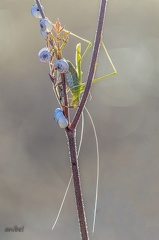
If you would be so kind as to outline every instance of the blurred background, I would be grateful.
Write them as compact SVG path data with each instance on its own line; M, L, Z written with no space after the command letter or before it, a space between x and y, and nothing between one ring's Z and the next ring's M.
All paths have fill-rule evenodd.
M109 0L103 36L104 42L119 74L95 84L91 89L92 100L87 102L87 106L94 120L98 135L100 155L100 167L99 194L95 232L93 239L98 240L157 240L159 236L159 99L159 37L158 24L159 0L133 0ZM48 65L40 63L37 56L40 49L45 46L45 41L40 34L38 20L31 16L30 10L35 1L7 0L0 0L0 26L1 30L0 47L0 185L0 239L5 240L56 240L69 239L80 240L73 187L71 186L59 220L54 230L51 229L57 214L71 174L66 138L63 130L59 128L53 119L54 109L58 106L48 74L49 70ZM65 1L41 0L48 18L54 23L58 17L67 30L93 42L96 30L99 8L99 0L76 1L70 0ZM95 141L90 120L85 112L85 120L84 137L79 160L82 186L89 232L92 228L96 177L96 158ZM106 74L112 71L111 67L101 47L100 51L96 77ZM65 57L74 63L75 53L75 46L80 41L71 37L64 51ZM91 50L83 62L83 80L87 80ZM4 228L24 225L24 233L6 233ZM79 143L81 124L80 122L77 133L77 139ZM87 46L83 42L83 49Z

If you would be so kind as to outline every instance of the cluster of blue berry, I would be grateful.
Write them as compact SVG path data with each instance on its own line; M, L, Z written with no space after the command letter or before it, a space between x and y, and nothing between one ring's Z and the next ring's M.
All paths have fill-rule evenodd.
M41 34L45 39L47 43L47 47L42 48L39 52L38 55L40 61L46 63L46 62L49 63L51 76L55 69L56 70L60 73L65 73L68 71L69 67L67 61L63 59L55 59L57 60L53 63L55 52L53 47L51 46L50 41L50 36L54 37L53 36L52 33L51 33L54 28L55 30L56 25L51 22L44 14L44 8L41 4L39 0L37 5L37 3L32 6L31 10L31 14L36 18L40 19L40 32ZM61 128L66 128L68 125L68 121L65 117L61 108L57 108L54 112L54 118ZM54 86L57 85L57 81L55 77L54 80L55 78Z

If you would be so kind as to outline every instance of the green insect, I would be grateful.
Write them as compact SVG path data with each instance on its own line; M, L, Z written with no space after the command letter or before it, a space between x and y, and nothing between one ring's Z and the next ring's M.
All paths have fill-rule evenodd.
M77 108L79 104L81 98L81 94L84 92L86 84L82 82L82 67L81 65L84 58L87 52L92 45L93 44L89 41L66 30L62 27L61 28L61 24L59 20L58 19L55 25L53 23L53 28L56 34L56 36L52 35L53 34L48 34L49 37L47 41L47 45L48 47L51 51L53 56L50 62L51 76L55 76L54 75L56 71L56 77L53 79L57 79L54 82L54 89L60 103L62 103L63 95L63 94L61 74L65 74L65 79L68 91L69 93L69 90L72 96L71 100L70 107ZM81 53L81 43L77 44L76 49L75 60L76 66L75 66L68 60L64 59L62 55L62 51L66 44L68 40L68 35L72 35L77 38L84 41L88 44L82 56ZM94 83L108 77L116 74L117 72L114 66L105 46L102 40L101 39L101 43L108 59L113 69L113 72L95 79L93 79L92 83ZM52 64L53 58L56 57L56 60L54 64Z

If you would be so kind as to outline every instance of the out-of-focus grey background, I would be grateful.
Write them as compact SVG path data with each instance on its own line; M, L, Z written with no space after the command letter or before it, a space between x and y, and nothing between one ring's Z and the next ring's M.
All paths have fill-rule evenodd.
M99 138L100 162L99 197L95 233L92 239L99 240L159 240L159 98L159 34L158 23L159 1L155 0L120 0L109 0L103 38L112 59L118 71L117 75L94 85L91 92L93 98L88 102L87 106L94 120ZM9 0L0 0L0 27L1 31L0 44L0 198L0 240L44 240L80 239L73 189L72 184L67 196L61 216L53 232L51 228L56 216L71 173L65 134L53 120L53 111L58 106L48 74L49 70L48 65L40 63L37 56L39 50L46 45L39 32L39 21L31 16L30 11L33 1ZM75 1L58 1L48 0L43 2L46 14L54 23L58 17L67 29L89 40L94 41L99 7L99 0ZM84 135L80 158L80 168L82 185L89 232L92 228L96 175L96 159L95 142L92 127L86 113ZM101 48L96 76L100 76L112 70ZM79 41L71 38L64 52L66 58L74 62L75 46ZM13 227L16 226L24 226L24 233L8 233L4 231L5 227ZM83 79L86 79L89 66L90 53L83 64ZM79 141L80 126L79 124L78 137Z

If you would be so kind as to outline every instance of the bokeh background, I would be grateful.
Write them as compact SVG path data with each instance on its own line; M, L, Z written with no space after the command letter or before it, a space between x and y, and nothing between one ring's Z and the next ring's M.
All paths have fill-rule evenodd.
M99 195L95 233L91 239L100 240L159 240L159 81L159 34L158 23L159 1L155 0L109 0L107 10L107 14L104 29L104 41L118 72L116 76L103 80L92 87L92 100L87 102L87 106L94 120L98 134L100 155L100 166ZM30 11L33 1L9 0L0 0L0 109L0 240L44 240L80 239L73 188L71 185L62 213L54 231L50 230L55 219L71 174L68 151L65 134L53 120L53 111L58 106L48 74L49 70L48 65L40 63L37 56L39 50L45 46L45 41L40 34L38 20L31 16ZM58 17L67 29L87 39L94 41L99 9L99 0L76 1L70 0L64 1L42 0L46 14L54 23ZM95 143L92 126L86 113L85 120L84 137L79 161L84 199L89 232L92 228L96 177L96 158ZM96 77L111 72L111 67L101 47ZM66 58L74 62L76 39L71 38L64 52ZM24 226L24 233L5 233L4 228L4 227ZM83 63L83 79L86 81L91 51ZM81 123L79 125L77 136L78 143Z

